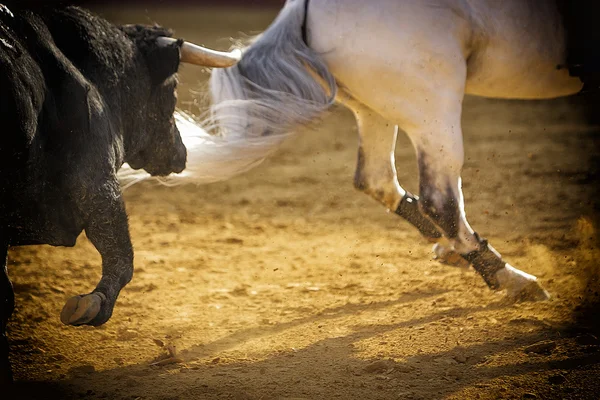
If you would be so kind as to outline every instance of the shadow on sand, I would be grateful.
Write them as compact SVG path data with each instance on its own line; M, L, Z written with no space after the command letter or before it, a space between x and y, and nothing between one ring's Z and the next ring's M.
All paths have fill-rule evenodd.
M11 399L211 399L215 398L248 399L294 399L361 398L368 394L369 398L399 398L420 399L445 398L466 388L472 388L493 398L501 398L506 388L495 386L492 381L501 377L515 377L517 383L520 376L542 376L556 374L563 376L571 371L593 368L600 369L600 343L577 348L570 347L568 338L561 338L562 333L541 324L524 335L462 347L458 346L448 351L424 353L417 349L412 357L404 357L401 362L386 358L365 360L356 356L355 344L396 330L429 323L447 318L465 317L483 311L491 311L505 307L501 302L484 307L452 308L429 315L396 323L355 326L352 333L342 336L318 341L303 349L275 352L264 359L232 362L219 361L219 354L246 341L268 337L307 323L319 323L343 316L400 305L410 307L413 302L436 295L441 292L407 294L396 301L375 302L368 304L348 304L326 310L316 315L266 327L246 329L202 346L194 346L181 352L183 362L159 367L144 363L97 372L71 374L68 379L56 382L21 381L15 384ZM573 380L561 385L541 385L538 394L526 394L543 398L593 398L594 389ZM546 354L524 355L522 362L504 364L500 355L518 350L543 340L551 340L559 344L566 357L549 359ZM513 398L519 398L519 385L510 388ZM330 371L326 376L315 374L324 370ZM207 357L213 361L198 361Z

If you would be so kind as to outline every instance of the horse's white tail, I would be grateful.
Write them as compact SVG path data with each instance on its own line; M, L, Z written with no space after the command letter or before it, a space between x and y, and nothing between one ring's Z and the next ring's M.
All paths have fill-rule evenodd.
M213 69L210 79L209 88L212 105L208 119L202 124L206 131L181 114L176 114L178 125L188 152L187 166L183 173L159 179L163 184L196 183L207 183L225 180L257 166L300 126L310 125L334 103L337 87L334 78L319 55L307 46L303 37L303 28L306 11L306 0L288 0L273 23L247 47L243 49L242 60L235 66L224 69ZM140 180L140 173L125 168L118 173L124 185L130 185Z
M178 174L172 174L166 177L152 177L146 172L142 170L134 170L126 163L118 172L118 178L124 190L141 181L151 178L166 186L171 186L189 182L201 184L223 181L253 168L261 162L271 153L280 138L261 138L257 141L252 138L230 139L212 135L202 128L191 117L180 111L175 111L175 119L188 155L185 170Z

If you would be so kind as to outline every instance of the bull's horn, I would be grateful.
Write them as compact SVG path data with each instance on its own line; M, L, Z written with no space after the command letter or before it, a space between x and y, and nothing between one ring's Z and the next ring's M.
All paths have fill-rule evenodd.
M180 51L180 61L184 63L188 63L202 66L222 68L233 66L241 59L241 52L238 48L230 52L223 52L210 49L187 42L183 42ZM176 39L168 37L161 37L157 39L159 45L170 45L176 42Z

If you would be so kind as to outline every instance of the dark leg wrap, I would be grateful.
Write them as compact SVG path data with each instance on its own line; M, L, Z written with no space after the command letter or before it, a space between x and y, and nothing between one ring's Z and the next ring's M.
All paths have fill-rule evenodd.
M407 191L405 195L402 199L398 207L395 211L395 213L402 217L418 229L422 235L429 239L439 239L442 235L431 221L421 213L418 207L418 198Z
M499 284L496 277L496 273L500 270L505 267L505 263L502 259L499 253L488 244L487 240L480 238L475 232L475 236L479 243L479 249L462 256L470 262L475 270L481 275L486 283L491 289L495 290L499 289Z

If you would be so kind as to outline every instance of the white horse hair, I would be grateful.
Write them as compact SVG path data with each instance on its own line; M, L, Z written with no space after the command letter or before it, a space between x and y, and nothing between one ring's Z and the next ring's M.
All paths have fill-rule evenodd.
M222 136L208 133L208 129L204 129L201 124L183 111L177 110L175 114L175 120L184 144L187 150L187 160L185 170L178 174L173 174L163 177L154 177L143 170L133 170L128 164L124 164L118 172L118 178L124 190L139 182L148 180L157 182L166 186L173 186L185 183L206 184L226 180L255 167L273 152L287 135L283 134L278 136L256 138L246 137L225 138Z

